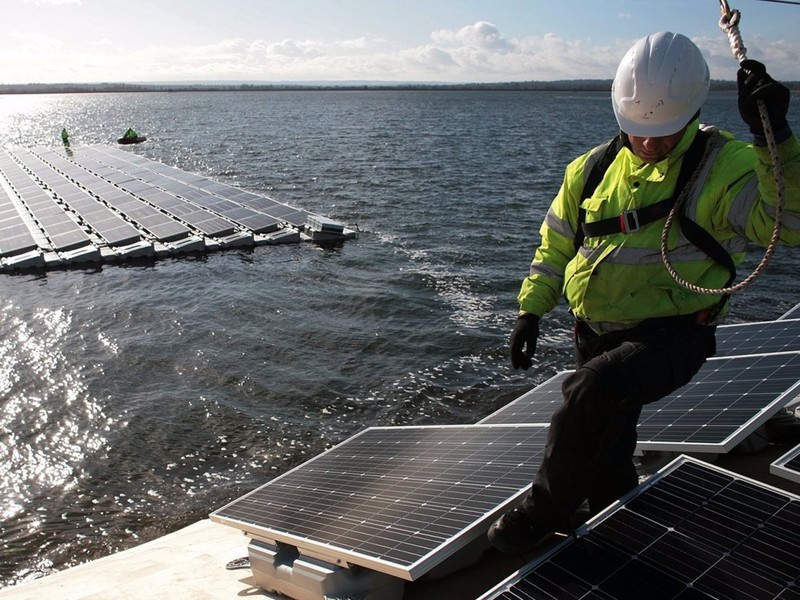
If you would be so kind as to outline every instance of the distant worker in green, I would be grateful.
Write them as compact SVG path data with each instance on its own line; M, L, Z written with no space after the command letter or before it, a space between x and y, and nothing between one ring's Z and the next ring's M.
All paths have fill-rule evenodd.
M563 182L540 228L541 240L520 290L518 319L509 340L513 368L529 369L536 348L540 318L555 307L562 293L575 320L576 369L565 378L562 389L564 401L552 418L542 464L523 503L497 520L487 534L493 546L506 553L525 553L545 542L557 531L571 531L576 510L586 501L595 514L639 484L633 460L638 420L642 406L655 402L689 382L715 350L715 325L726 310L725 296L703 294L679 284L667 270L660 249L665 220L681 189L686 191L681 218L669 232L668 258L679 275L700 287L718 289L730 285L750 243L768 247L773 231L778 193L757 100L764 101L783 170L785 196L780 243L800 246L800 142L787 123L791 92L768 75L763 63L743 59L737 74L739 113L753 135L752 145L735 139L731 134L699 123L699 112L709 93L709 69L699 48L684 35L662 32L639 39L620 62L612 87L612 107L621 132L615 140L583 154L567 166Z
M127 129L123 136L124 139L134 139L138 138L138 134L137 133L134 129L130 128L128 129Z
M63 128L60 135L64 146L68 148L70 144L69 139L69 135L66 129L64 128Z

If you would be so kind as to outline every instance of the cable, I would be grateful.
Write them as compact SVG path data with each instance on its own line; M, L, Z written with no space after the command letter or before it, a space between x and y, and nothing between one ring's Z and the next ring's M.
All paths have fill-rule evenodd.
M751 284L766 268L779 243L782 226L782 214L785 198L783 173L774 136L765 104L762 100L758 100L758 107L770 155L777 192L775 211L775 225L769 244L761 261L749 276L736 285L720 288L704 288L686 281L677 272L668 258L668 243L669 233L676 214L692 190L707 157L706 153L668 215L661 237L661 252L662 260L667 270L676 282L685 288L696 293L721 296L740 291ZM746 51L738 29L738 24L741 16L738 10L730 10L726 0L720 0L722 15L719 25L728 35L734 56L740 64L746 57Z

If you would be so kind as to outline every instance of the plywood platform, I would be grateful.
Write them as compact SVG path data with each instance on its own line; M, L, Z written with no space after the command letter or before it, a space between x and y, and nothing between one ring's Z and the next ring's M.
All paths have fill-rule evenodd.
M189 252L205 252L228 248L305 241L325 242L355 237L355 233L333 220L286 205L270 198L175 168L109 145L94 145L84 147L55 149L47 147L0 149L0 271L54 267L91 262L112 262L130 258L166 256Z

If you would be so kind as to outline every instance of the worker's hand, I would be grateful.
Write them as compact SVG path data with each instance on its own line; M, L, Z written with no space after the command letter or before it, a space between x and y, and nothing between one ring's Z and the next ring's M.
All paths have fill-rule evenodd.
M535 353L537 341L539 334L539 317L532 314L527 314L519 316L510 337L510 349L512 365L515 369L520 368L527 370L532 364L531 358Z
M757 100L763 100L768 114L772 129L775 133L782 130L788 126L786 118L789 106L790 93L788 88L775 80L767 73L764 65L754 60L743 60L737 73L738 93L738 103L740 114L754 135L764 136L764 130L757 104Z

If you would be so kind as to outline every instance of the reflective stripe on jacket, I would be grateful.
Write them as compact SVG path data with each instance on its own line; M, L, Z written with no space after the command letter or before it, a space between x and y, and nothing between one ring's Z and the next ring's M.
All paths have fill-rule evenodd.
M562 292L575 316L590 323L630 326L648 318L690 314L714 306L720 297L693 293L674 281L662 262L660 249L665 217L632 232L585 238L577 253L574 244L579 205L585 209L587 222L615 217L628 210L646 206L672 196L683 156L697 133L700 123L694 120L669 156L656 164L643 163L627 148L623 148L609 167L604 178L590 198L580 199L591 166L600 158L596 148L568 164L561 187L540 229L541 241L519 295L520 311L541 315L555 307ZM749 242L767 246L772 235L777 194L768 149L741 142L712 128L704 128L713 133L709 142L708 159L684 207L685 214L713 235L731 255L737 266L743 259ZM679 274L686 280L702 287L717 288L725 285L729 273L683 237L676 219L669 234L669 259ZM786 202L783 214L782 244L800 245L800 142L794 134L778 146L783 168Z

